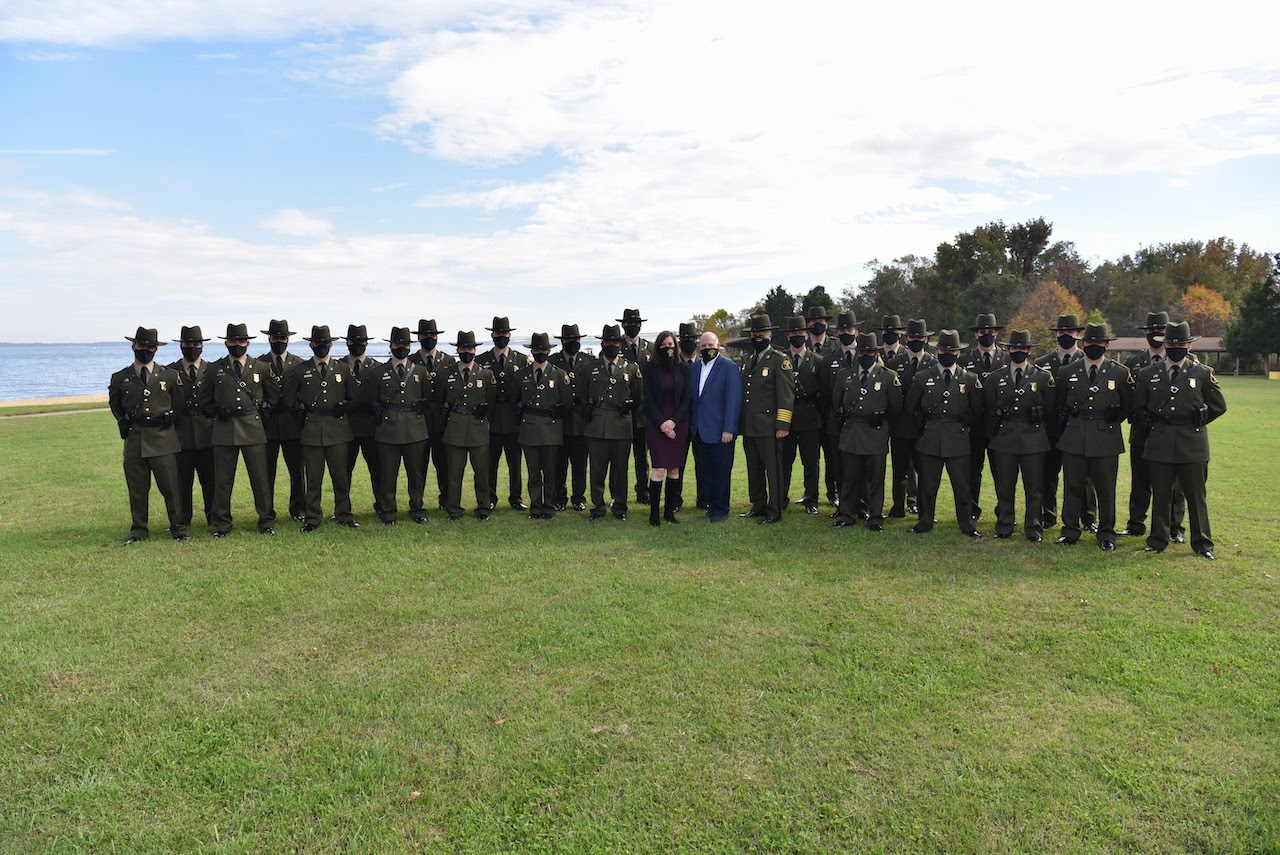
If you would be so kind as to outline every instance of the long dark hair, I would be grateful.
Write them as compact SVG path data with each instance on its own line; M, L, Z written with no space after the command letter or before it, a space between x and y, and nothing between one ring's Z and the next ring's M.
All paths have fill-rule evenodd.
M654 340L649 356L648 361L652 363L659 363L659 351L665 338L669 337L673 340L671 346L677 348L678 355L678 340L674 332L667 330L663 330Z

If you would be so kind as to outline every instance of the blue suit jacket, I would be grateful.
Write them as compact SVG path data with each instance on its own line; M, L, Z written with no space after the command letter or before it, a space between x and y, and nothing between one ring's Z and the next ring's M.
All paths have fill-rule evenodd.
M699 390L703 370L706 366L700 359L693 362L690 369L691 405L691 423L696 434L704 443L720 443L723 432L737 435L743 402L743 386L740 372L737 365L722 355L718 355L712 364L714 366L700 395Z

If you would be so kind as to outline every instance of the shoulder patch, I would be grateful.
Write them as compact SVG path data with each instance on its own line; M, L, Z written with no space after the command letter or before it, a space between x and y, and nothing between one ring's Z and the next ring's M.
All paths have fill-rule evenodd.
M980 376L975 375L974 384L974 389L980 389L984 388L981 380Z
M1136 382L1133 374L1130 372L1126 374L1127 385L1131 386L1135 386Z
M792 364L789 357L784 356L782 359L782 368L785 370L792 370Z
M893 379L893 385L900 387L902 384L899 376L895 371Z
M1056 380L1054 375L1052 371L1046 371L1047 377L1047 387L1053 388L1056 387Z

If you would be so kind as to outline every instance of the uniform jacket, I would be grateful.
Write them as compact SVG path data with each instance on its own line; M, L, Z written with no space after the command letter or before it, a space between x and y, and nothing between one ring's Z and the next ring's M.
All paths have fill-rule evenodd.
M425 416L430 434L441 434L445 429L446 422L443 405L444 384L449 373L457 363L456 357L438 350L432 356L432 364L426 373L432 388L432 399L437 405L430 408ZM410 360L421 365L426 366L426 358L420 350L409 356Z
M923 418L923 428L916 444L917 452L940 457L968 456L970 452L970 425L981 418L983 405L981 381L976 374L963 370L958 363L952 368L953 376L949 385L944 383L941 364L935 364L917 373L908 392L905 407L919 421Z
M265 414L263 421L264 427L268 439L274 441L297 441L300 436L300 425L295 414L287 408L276 408ZM283 375L292 367L305 360L288 351L281 357L282 369L277 372L274 365L275 355L269 351L257 357L257 361L272 375L278 387L283 390Z
M1060 352L1056 348L1053 352L1044 355L1033 361L1035 365L1051 372L1056 379L1063 365ZM1055 416L1049 418L1045 428L1050 440L1051 447L1055 446L1061 435L1062 425L1059 419ZM1078 348L1072 355L1068 365L1084 358L1083 351Z
M517 397L517 371L531 361L526 354L508 348L503 367L498 367L498 359L493 349L477 355L475 364L489 369L493 375L494 391L494 405L488 417L491 433L518 433L520 423L515 408Z
M839 442L840 451L858 455L887 454L889 449L890 420L903 410L904 391L898 374L878 360L869 370L866 382L862 381L860 368L841 373L841 381L834 419L844 419Z
M572 413L563 420L564 432L566 436L584 436L586 426L583 403L578 398L578 377L598 361L595 357L579 352L571 357L562 350L551 353L549 361L566 372L573 395Z
M397 445L426 441L429 437L429 421L432 414L438 415L443 424L443 410L434 391L433 376L423 364L414 362L410 357L405 366L405 378L401 380L393 362L389 361L366 373L358 393L362 402L372 407L377 421L374 437L377 442Z
M821 344L815 344L811 341L807 342L806 347L818 357L820 362L826 361L822 358L841 352L841 346L838 338L828 334Z
M153 363L146 367L149 374L147 385L143 385L140 377L134 370L133 363L112 375L109 382L109 406L118 422L130 421L128 433L124 440L124 457L148 458L177 453L182 447L173 423L174 397L178 375L172 369Z
M610 371L610 363L602 359L578 376L578 398L584 408L584 415L588 416L584 435L590 438L614 440L632 438L634 423L630 409L642 406L642 380L637 368L620 356ZM625 409L626 413L618 411L618 407Z
M358 372L355 367L355 360L348 355L342 360L355 381L357 388L357 400L354 406L349 406L346 416L353 438L375 436L377 422L371 407L359 400L358 390L365 377L377 371L382 363L370 357L362 357Z
M754 354L745 358L742 369L744 395L740 433L745 437L771 437L779 430L790 430L793 417L795 390L795 379L790 357L774 347L768 347L760 354L752 366Z
M838 405L836 400L843 386L841 374L851 367L857 368L856 351L848 350L848 362L845 361L846 352L837 342L835 349L823 355L818 371L820 391L820 407L825 435L838 436L842 430L838 419L834 417L833 412Z
M567 372L551 363L549 359L541 367L532 361L517 372L517 407L520 414L519 443L525 446L558 446L564 444L564 420L571 417L574 394L570 384ZM537 379L539 367L542 372L541 380Z
M740 370L729 358L717 354L710 370L702 360L693 361L690 368L691 414L691 427L696 436L703 442L709 444L720 443L723 433L737 434L740 422L743 397L743 388ZM711 371L701 392L699 390L702 375L705 370Z
M993 451L1017 455L1048 452L1051 447L1046 426L1056 418L1056 380L1052 372L1025 361L1021 386L1015 385L1017 365L1011 363L988 376L984 383L984 407L990 440L989 448Z
M206 382L202 382L199 392L202 409L215 418L213 426L213 445L218 446L237 446L266 444L267 438L259 409L263 404L272 409L279 404L279 385L271 373L255 359L247 358L241 376L237 379L232 366L233 359L228 355L210 364Z
M988 377L996 371L1010 363L1008 353L997 347L990 353L991 359L991 370L985 367L985 355L978 346L974 346L960 359L959 364L966 369L977 375L985 387ZM985 419L974 422L972 426L972 432L978 436L989 436L987 423Z
M1135 392L1135 423L1140 419L1151 426L1144 447L1144 459L1164 463L1187 463L1208 462L1210 458L1207 425L1227 411L1226 403L1213 369L1188 358L1176 382L1170 383L1169 371L1164 363L1149 366L1138 373Z
M822 426L822 415L819 409L819 403L822 395L819 373L822 368L821 356L812 351L806 349L798 356L788 348L786 352L792 362L795 393L791 431L807 431L820 430Z
M885 362L886 366L897 373L904 392L909 391L918 372L938 364L936 358L923 349L919 354L913 354L908 348L902 347L896 356ZM904 406L897 415L890 418L890 437L906 439L917 439L920 433L912 412ZM912 366L912 355L917 357L916 368Z
M213 423L200 407L199 396L200 386L206 381L211 363L201 358L196 370L196 380L194 386L185 370L184 361L181 359L167 366L177 373L174 398L174 419L182 449L187 450L205 449L212 446Z
M306 414L301 417L300 444L308 446L329 446L349 443L353 437L351 426L347 418L348 412L356 408L350 404L357 398L359 388L349 367L344 361L328 359L325 378L321 377L318 363L314 358L294 364L284 372L281 396L281 407L293 411L300 405Z
M652 342L641 336L633 343L624 337L622 341L620 355L636 368L642 378L642 396L648 393L643 384L643 376L649 368L648 358L652 350ZM634 427L641 428L645 426L646 409L638 403L632 414Z
M645 418L657 426L665 421L662 411L663 383L663 369L649 362L645 367L642 377L643 407L645 411ZM679 424L688 423L690 416L690 396L688 368L676 360L673 370L673 393L675 404L675 411L673 421Z
M477 447L489 445L491 441L489 419L494 407L496 392L493 374L490 370L478 364L478 357L470 366L468 380L464 383L461 376L464 366L460 363L453 366L444 380L443 400L449 412L443 439L446 444L461 447ZM482 415L477 413L477 408L481 408Z
M1083 359L1072 362L1059 370L1056 376L1058 417L1068 419L1056 444L1059 451L1084 456L1104 456L1124 454L1125 448L1122 425L1132 411L1134 392L1134 380L1128 368L1104 356L1094 383L1090 384L1087 361Z

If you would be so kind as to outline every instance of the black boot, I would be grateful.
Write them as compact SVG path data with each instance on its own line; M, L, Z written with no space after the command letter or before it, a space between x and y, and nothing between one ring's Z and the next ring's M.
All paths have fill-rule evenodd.
M648 492L648 500L650 507L650 512L649 521L650 525L657 527L661 525L660 515L661 491L661 482L651 482Z
M682 487L682 483L679 479L668 478L665 483L665 509L664 518L667 522L674 523L679 523L674 513L680 507L681 501Z

